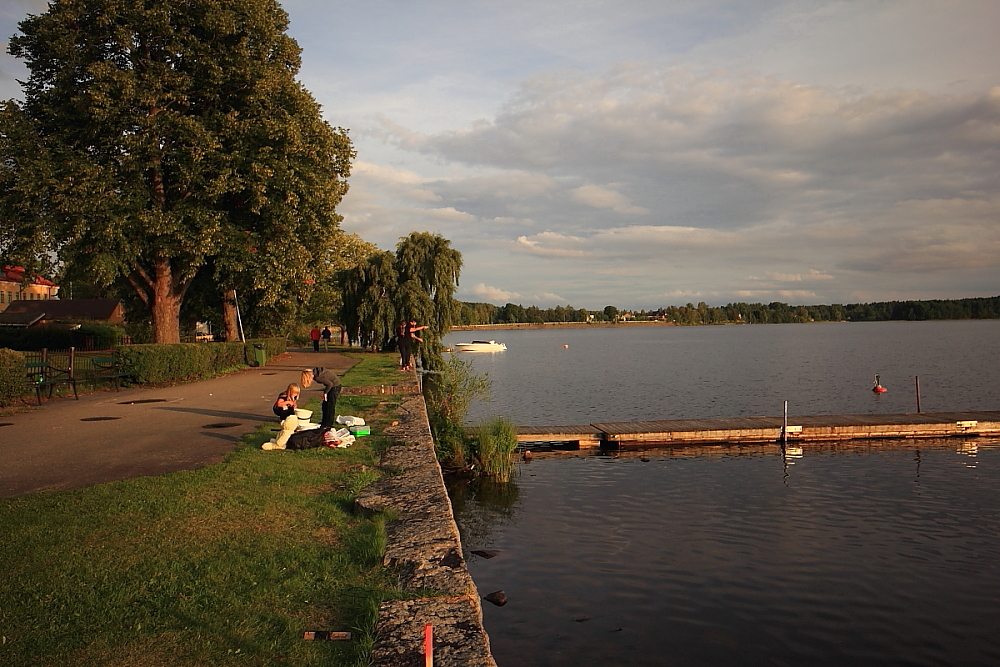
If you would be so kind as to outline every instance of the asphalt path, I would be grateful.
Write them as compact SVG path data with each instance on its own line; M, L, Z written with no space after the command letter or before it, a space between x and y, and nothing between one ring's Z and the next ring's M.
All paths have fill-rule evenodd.
M308 367L327 367L341 375L357 362L338 353L293 350L262 367L248 369L228 376L158 388L138 387L81 395L79 401L60 397L23 413L0 417L0 497L12 497L31 493L78 488L111 481L195 469L222 461L225 454L233 450L242 436L256 429L262 422L278 422L271 409L276 396L293 381L297 383L300 371ZM320 395L323 385L303 391L301 403Z

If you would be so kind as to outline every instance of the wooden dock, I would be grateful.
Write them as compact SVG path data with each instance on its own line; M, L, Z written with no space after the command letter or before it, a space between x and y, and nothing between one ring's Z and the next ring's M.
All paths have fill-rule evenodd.
M783 417L748 417L744 418L595 423L588 425L542 427L518 427L518 443L567 443L581 449L595 448L618 449L636 447L719 444L772 443L782 440ZM794 443L905 438L934 438L987 436L1000 437L1000 411L916 413L909 414L788 416L787 440Z

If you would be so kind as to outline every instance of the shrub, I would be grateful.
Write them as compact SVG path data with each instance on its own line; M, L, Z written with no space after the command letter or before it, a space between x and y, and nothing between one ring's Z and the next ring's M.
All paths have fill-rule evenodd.
M514 454L518 444L516 427L509 419L502 417L495 417L481 424L472 443L473 454L481 474L488 476L502 482L507 482L514 469Z
M30 395L30 389L27 383L25 365L25 359L24 355L13 350L0 348L0 406L7 406L20 399Z
M212 361L214 356L207 344L183 343L179 344L150 344L123 346L117 350L122 370L129 373L138 383L151 383L187 379L210 374L213 367Z
M471 363L451 356L436 373L427 376L425 384L429 418L439 461L450 467L461 468L467 465L467 456L464 432L464 423L466 414L473 400L488 400L491 384L488 377L475 374Z
M118 354L123 371L130 373L137 383L149 383L175 381L214 375L247 365L248 360L253 358L252 343L264 344L269 359L280 355L285 349L285 338L270 338L245 343L239 342L162 344L150 344L123 346L118 348Z

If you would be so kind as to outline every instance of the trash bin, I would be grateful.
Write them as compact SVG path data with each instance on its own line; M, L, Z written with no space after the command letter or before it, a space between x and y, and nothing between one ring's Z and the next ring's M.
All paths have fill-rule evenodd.
M265 346L259 343L257 344L253 344L255 365L259 367L265 366L266 360L266 355Z

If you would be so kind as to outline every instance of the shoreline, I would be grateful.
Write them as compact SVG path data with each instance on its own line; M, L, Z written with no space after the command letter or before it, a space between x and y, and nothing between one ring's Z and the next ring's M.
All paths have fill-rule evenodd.
M449 332L460 331L505 330L538 329L596 328L656 326L687 326L675 322L653 321L626 321L622 322L555 322L533 323L502 323L471 325L452 325Z

